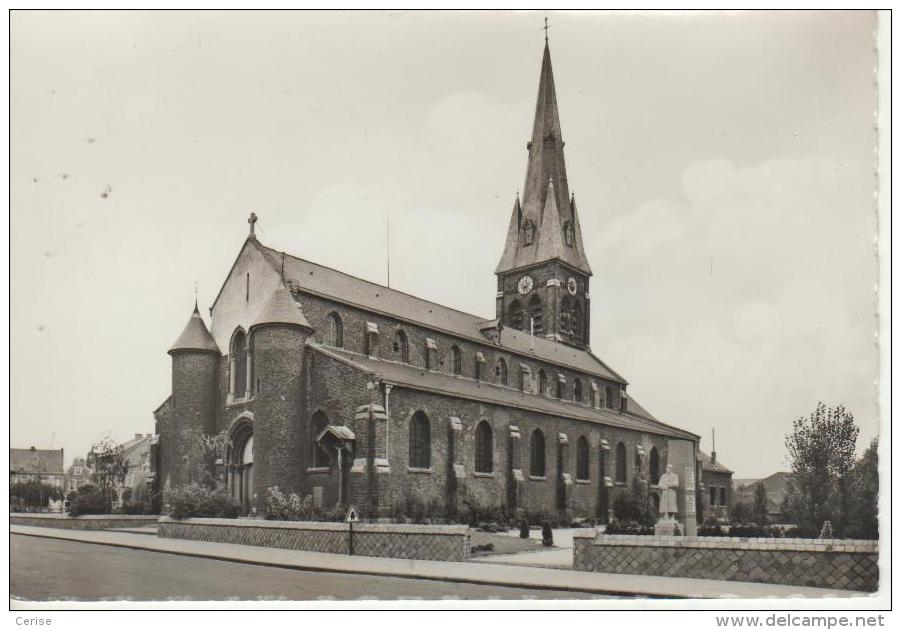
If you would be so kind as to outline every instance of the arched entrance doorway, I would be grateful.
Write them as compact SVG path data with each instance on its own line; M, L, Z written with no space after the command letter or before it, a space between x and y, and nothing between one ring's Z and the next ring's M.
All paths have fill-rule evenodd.
M242 505L244 514L250 513L253 503L254 496L253 489L253 433L252 424L245 420L233 428L230 441L231 445L228 461L228 485L231 496Z

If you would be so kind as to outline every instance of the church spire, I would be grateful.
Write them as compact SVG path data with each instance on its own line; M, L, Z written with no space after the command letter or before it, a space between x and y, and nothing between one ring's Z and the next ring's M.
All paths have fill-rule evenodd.
M531 140L527 143L528 157L525 183L518 216L512 217L504 252L495 273L500 273L546 261L548 251L559 252L554 256L576 269L590 275L591 271L583 247L574 205L570 201L570 197L563 150L564 146L559 116L549 45L546 40L541 68L538 93ZM554 202L557 212L553 219L545 215L549 193L554 195ZM523 238L523 229L534 230L534 237ZM561 239L565 246L560 250L554 245ZM542 241L551 241L552 246L541 246Z

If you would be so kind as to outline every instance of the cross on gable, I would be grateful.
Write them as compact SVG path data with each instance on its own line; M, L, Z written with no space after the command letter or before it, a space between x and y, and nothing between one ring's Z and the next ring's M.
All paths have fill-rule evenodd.
M255 224L258 220L257 215L252 211L247 221L250 226L250 236L255 236Z

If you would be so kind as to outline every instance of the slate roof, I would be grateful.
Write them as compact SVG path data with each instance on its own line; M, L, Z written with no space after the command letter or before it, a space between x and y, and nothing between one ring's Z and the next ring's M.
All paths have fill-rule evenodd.
M381 313L396 319L409 321L456 336L488 345L497 345L502 349L622 383L627 382L591 352L508 328L503 329L499 344L491 344L480 331L488 321L484 318L431 302L285 253L284 258L284 272L286 280L297 287L300 291L327 298L366 310ZM283 253L265 246L255 239L251 239L274 269L280 273Z
M184 329L176 341L168 352L187 350L214 351L219 353L219 349L217 345L201 317L196 302L195 308Z
M10 472L29 474L43 473L48 474L64 474L64 449L52 450L30 448L26 449L10 448Z
M283 284L279 284L270 297L260 314L250 327L266 324L287 324L300 326L312 330L312 329L302 312L300 305L293 299Z
M714 462L710 455L699 450L698 453L698 457L701 462L702 470L731 474L734 472L723 465L723 464L718 461Z
M545 44L531 141L528 145L529 154L522 202L516 201L511 217L504 250L496 271L500 273L554 259L558 259L589 275L592 273L584 249L575 201L570 196L565 165L562 135L549 47ZM535 227L532 245L525 245L520 238L521 228L526 221L531 221ZM563 228L567 221L572 221L574 237L572 245L566 245L563 238Z
M698 436L656 420L631 413L621 413L611 410L597 410L586 405L522 392L517 389L435 371L397 362L375 359L345 350L308 342L308 346L325 355L355 367L386 382L408 388L524 410L587 421L599 424L673 437L696 440Z

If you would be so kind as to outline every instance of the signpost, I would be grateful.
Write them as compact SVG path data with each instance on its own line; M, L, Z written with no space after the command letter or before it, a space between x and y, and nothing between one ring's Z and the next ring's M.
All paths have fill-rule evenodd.
M350 505L344 521L348 523L349 529L348 528L349 536L349 555L354 555L353 534L353 525L361 520L356 510L355 506Z

